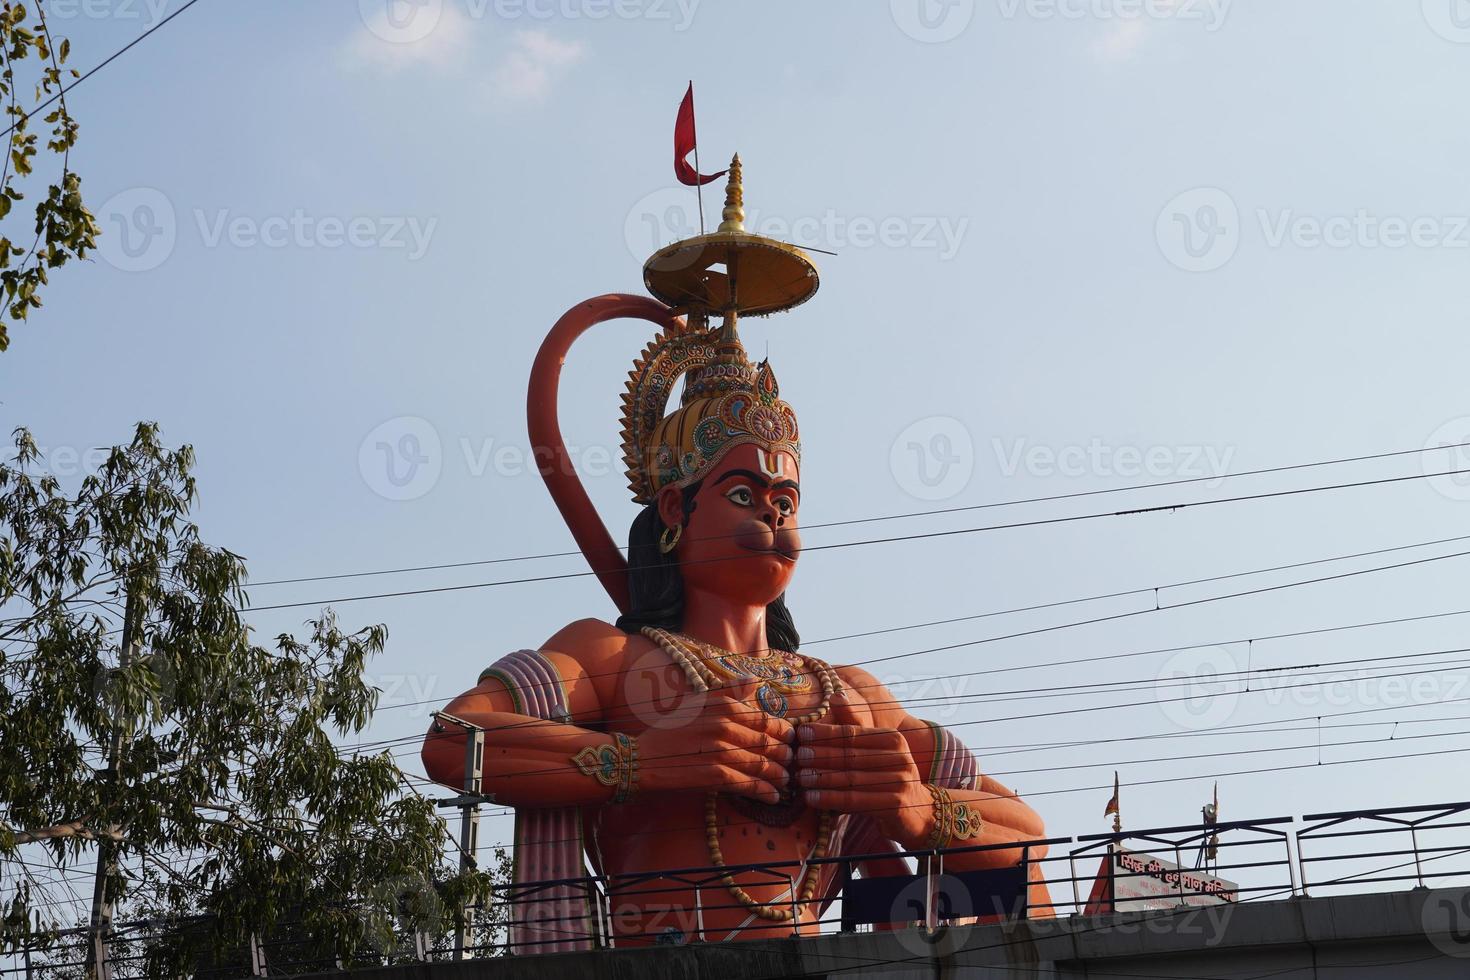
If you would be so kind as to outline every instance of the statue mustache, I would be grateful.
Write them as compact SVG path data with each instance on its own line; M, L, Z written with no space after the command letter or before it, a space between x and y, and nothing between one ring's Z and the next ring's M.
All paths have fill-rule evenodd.
M742 548L753 551L775 552L792 561L796 561L801 549L801 541L799 533L794 527L783 527L773 528L763 521L756 519L750 519L741 523L734 533L736 543Z

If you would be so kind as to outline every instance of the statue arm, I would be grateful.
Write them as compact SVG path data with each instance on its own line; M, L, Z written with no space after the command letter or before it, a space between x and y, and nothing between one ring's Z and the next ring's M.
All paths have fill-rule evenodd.
M914 717L868 672L855 668L842 668L837 671L849 689L843 719L868 732L848 742L851 746L891 744L891 777L883 795L867 801L884 830L906 849L931 847L940 812L928 785L943 787L951 803L972 809L980 818L980 832L970 839L952 841L952 846L1023 843L1045 837L1045 826L1039 815L1010 788L979 772L971 752L943 727ZM1021 848L954 854L946 858L946 866L959 870L1013 865L1022 859ZM1030 851L1033 859L1045 856L1046 848L1040 845ZM857 803L840 795L835 798L842 803ZM840 785L841 777L835 773L830 779ZM831 798L824 788L822 798Z
M585 621L566 627L537 651L517 651L483 671L478 684L446 705L445 712L485 730L482 790L504 804L544 806L593 805L611 801L632 789L628 744L614 732L600 731L603 714L596 680L616 666L616 650L625 638L606 625ZM466 733L452 723L436 721L426 736L421 757L429 777L457 790L463 786Z
M563 629L539 650L512 653L483 672L479 685L449 703L445 712L485 730L482 790L504 804L533 807L585 806L628 801L636 794L721 790L775 803L786 785L792 753L790 724L757 710L744 710L742 701L718 699L721 710L704 711L669 729L643 731L637 738L619 728L641 729L633 717L609 718L606 706L617 703L616 692L629 644L644 642L597 620L585 620ZM431 727L421 754L429 777L455 789L462 788L466 737L463 729L446 722Z

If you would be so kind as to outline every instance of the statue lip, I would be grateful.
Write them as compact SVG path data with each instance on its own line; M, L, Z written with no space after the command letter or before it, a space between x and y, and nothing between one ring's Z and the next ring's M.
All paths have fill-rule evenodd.
M768 555L779 558L788 562L793 563L797 560L797 556L775 547L760 547L738 542L739 547L745 550L758 554Z

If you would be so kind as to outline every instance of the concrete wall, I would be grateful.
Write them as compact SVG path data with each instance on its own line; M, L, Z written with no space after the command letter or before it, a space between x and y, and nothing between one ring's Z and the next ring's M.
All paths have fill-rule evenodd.
M953 927L929 936L918 930L822 936L814 938L506 958L454 963L437 963L359 971L352 975L367 980L541 980L548 977L604 977L618 980L764 980L829 977L904 980L962 977L968 980L1012 980L1019 976L1047 978L1217 978L1233 980L1268 976L1273 980L1465 980L1470 977L1470 889L1417 890L1408 892L1289 900L1236 906L1021 922L1008 925Z

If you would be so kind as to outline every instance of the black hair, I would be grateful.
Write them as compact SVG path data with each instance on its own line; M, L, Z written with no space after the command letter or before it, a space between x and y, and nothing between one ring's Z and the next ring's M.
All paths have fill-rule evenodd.
M659 515L656 503L650 503L635 518L630 529L628 546L630 610L616 621L616 627L634 635L647 626L673 630L682 630L685 600L683 579L674 553L664 554L659 547L660 538L668 528ZM783 594L767 604L766 641L770 648L794 652L799 648L800 638ZM694 498L702 484L696 483L682 490L682 509L686 521L696 508Z

